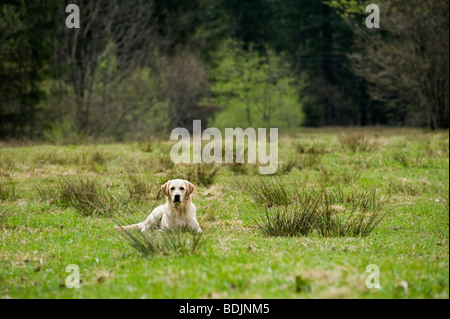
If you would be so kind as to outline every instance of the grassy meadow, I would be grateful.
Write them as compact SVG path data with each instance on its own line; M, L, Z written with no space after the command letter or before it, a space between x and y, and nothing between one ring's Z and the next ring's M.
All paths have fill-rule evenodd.
M275 176L258 175L257 166L248 164L196 165L173 165L169 156L172 142L160 140L113 144L61 145L14 143L0 143L0 298L449 298L449 131L429 132L411 129L330 129L307 129L279 138L279 169ZM186 178L197 186L193 199L203 234L146 232L124 233L112 228L117 225L143 221L155 207L165 202L159 186L171 178ZM81 282L80 289L66 287L67 265L78 265ZM378 265L380 288L369 289L366 284L368 265Z

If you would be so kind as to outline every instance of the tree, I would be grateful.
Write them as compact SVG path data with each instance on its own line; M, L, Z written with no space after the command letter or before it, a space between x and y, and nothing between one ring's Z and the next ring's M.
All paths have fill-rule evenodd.
M38 103L44 99L46 95L38 84L49 75L48 63L51 57L50 35L55 25L55 19L50 13L55 7L51 1L32 1L22 0L20 1L4 1L0 6L0 129L0 138L25 136L34 137L36 130L36 115L38 111Z
M219 49L216 54L215 66L211 71L210 76L212 84L212 97L209 102L219 107L219 112L214 119L213 126L222 128L227 127L267 127L292 128L297 127L302 123L303 115L296 88L297 81L290 71L290 66L284 57L276 54L272 49L266 48L267 56L261 56L250 44L247 50L243 47L243 42L229 39Z
M209 85L205 66L201 59L189 51L178 53L172 57L168 58L168 61L164 64L162 72L163 85L162 89L163 96L166 101L166 115L173 127L184 127L190 130L194 119L204 119L205 124L207 119L216 109L209 105L203 105L202 101L209 92Z
M416 120L426 119L427 124L433 129L449 127L449 10L448 1L438 0L434 1L416 0L385 0L380 3L381 17L381 29L367 29L354 22L361 18L363 6L361 1L349 1L332 1L331 5L339 9L342 15L346 16L356 35L359 52L350 55L353 67L356 73L369 83L369 93L372 98L388 105L393 109L402 111L410 120L415 119L410 115L415 115Z
M130 110L125 107L113 110L108 110L112 95L120 84L138 68L150 64L149 58L155 46L156 38L154 33L155 25L152 19L153 1L134 0L130 3L104 0L94 1L85 1L79 1L81 27L77 29L61 28L55 39L55 52L54 65L61 67L61 72L56 76L70 85L73 92L75 103L75 125L78 133L87 135L98 134L102 126L91 122L95 112L120 111L118 119L123 118ZM63 21L66 14L62 2L59 9L59 20Z

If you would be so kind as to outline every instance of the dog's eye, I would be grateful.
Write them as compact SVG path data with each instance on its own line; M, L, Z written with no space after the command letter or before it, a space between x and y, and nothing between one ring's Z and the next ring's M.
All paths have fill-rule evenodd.
M180 187L180 190L183 191L185 189L182 187Z
M175 190L175 187L171 187L171 190Z

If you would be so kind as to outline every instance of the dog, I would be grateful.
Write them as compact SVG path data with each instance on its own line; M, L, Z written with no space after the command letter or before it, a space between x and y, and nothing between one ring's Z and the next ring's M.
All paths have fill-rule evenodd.
M143 232L145 229L158 228L162 230L177 230L180 228L186 228L194 230L198 232L202 232L202 230L196 219L196 206L192 203L191 196L192 192L195 190L195 186L187 180L177 179L170 180L161 186L161 190L165 194L167 199L166 203L155 208L144 222L126 226L115 226L114 229L141 229Z

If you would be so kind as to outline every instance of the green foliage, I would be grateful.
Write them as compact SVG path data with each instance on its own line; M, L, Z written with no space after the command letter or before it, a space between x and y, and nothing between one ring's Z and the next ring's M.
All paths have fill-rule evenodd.
M364 20L360 18L362 10L367 3L353 0L344 1L330 1L330 5L338 10L352 28L356 50L349 57L354 74L362 78L367 84L369 97L374 101L378 101L387 106L390 113L405 124L428 125L431 129L448 128L449 118L449 92L447 88L449 84L449 58L448 31L449 19L448 15L449 5L448 1L402 0L386 0L378 2L381 12L381 30L371 30L364 27Z
M448 2L417 0L383 0L378 3L382 11L382 30L368 30L364 25L366 3L360 0L326 1L308 0L256 1L245 3L235 0L214 2L203 0L149 1L133 0L131 5L120 2L110 3L106 0L80 2L83 33L75 36L77 30L67 30L64 25L64 1L4 1L0 6L0 139L23 137L39 138L56 143L81 143L89 139L134 140L165 133L174 126L190 128L193 119L201 119L216 127L276 127L289 130L300 126L343 125L428 125L432 128L448 127L448 89L448 67L448 35Z
M210 102L219 105L220 109L211 125L219 128L232 127L267 127L290 128L297 127L301 124L303 116L296 88L296 81L284 56L276 54L273 50L268 49L264 57L250 45L247 50L243 48L243 43L229 38L222 45L215 55L214 66L211 71L212 91L213 97Z
M365 9L368 4L368 3L362 0L333 0L329 1L324 2L331 7L335 8L340 15L345 18L350 17L360 16L366 13Z

